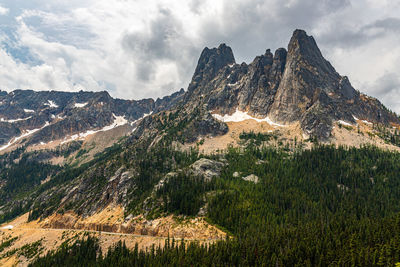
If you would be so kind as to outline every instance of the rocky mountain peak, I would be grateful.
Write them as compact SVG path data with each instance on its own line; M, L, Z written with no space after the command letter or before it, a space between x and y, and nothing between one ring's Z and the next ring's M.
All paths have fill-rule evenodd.
M340 79L340 76L333 67L323 56L317 44L312 36L308 36L305 31L301 30L295 30L289 43L288 48L288 63L293 66L298 67L297 71L307 71L309 75L313 75L312 79L328 79L330 83L334 80Z
M325 138L329 138L330 130L333 121L341 119L352 122L354 121L352 112L344 105L348 100L353 103L359 94L351 85L347 78L340 76L328 61L324 58L313 37L307 35L305 31L301 30L295 30L288 46L287 60L283 77L276 94L271 110L270 116L275 120L282 123L289 124L295 121L300 121L303 129L307 134L315 135Z
M224 43L219 45L219 47L210 49L207 47L203 50L200 56L195 72L193 76L192 81L189 86L188 91L194 91L198 86L202 85L206 82L211 81L222 68L226 66L231 64L235 64L235 59L231 48Z
M258 56L249 64L234 64L234 57L230 48L224 44L212 49L205 48L202 53L192 81L184 98L184 103L188 103L188 113L195 106L205 108L210 112L221 114L232 114L237 109L258 118L268 118L278 124L285 125L299 123L305 136L315 136L322 139L329 139L334 122L340 120L355 123L355 117L376 123L399 123L399 119L391 113L378 101L369 101L353 88L348 78L338 74L334 68L323 56L314 38L310 36L303 30L295 30L288 45L288 49L280 48L273 54L269 48L263 55Z
M310 58L319 59L323 58L321 51L319 49L315 40L312 36L307 35L307 33L303 30L296 29L293 33L288 45L288 53L292 55L298 54L302 56L307 59L312 59Z

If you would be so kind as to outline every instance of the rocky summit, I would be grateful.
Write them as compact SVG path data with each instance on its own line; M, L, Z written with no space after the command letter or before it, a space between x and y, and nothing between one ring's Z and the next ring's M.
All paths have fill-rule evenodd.
M268 118L277 124L288 125L299 121L304 136L315 137L325 140L330 138L334 122L339 120L354 124L356 119L365 120L374 123L380 123L387 125L400 123L399 118L385 107L376 99L365 95L354 89L346 76L339 75L331 64L324 58L313 37L308 35L302 30L295 30L288 46L288 51L284 48L277 49L274 54L268 48L264 55L258 56L249 64L244 63L236 64L231 49L224 44L212 49L205 48L201 54L196 70L185 97L185 101L191 106L204 106L210 112L221 114L233 114L237 109L257 118Z

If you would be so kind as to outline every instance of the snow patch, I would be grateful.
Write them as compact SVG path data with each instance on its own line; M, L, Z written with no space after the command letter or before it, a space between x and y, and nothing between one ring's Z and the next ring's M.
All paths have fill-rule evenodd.
M115 114L113 114L114 120L113 124L112 124L101 129L101 131L107 131L117 127L120 126L127 124L129 122L123 117L125 116L115 116Z
M265 119L266 122L273 126L284 127L286 127L286 125L279 124L274 122L267 116Z
M143 116L136 120L130 123L131 127L132 126L137 122L148 116L149 116L154 113L153 112L152 110L150 113L144 113Z
M51 108L58 108L59 107L56 103L51 100L48 100L48 103L43 104L46 105L50 107Z
M7 144L1 147L0 146L0 151L1 151L9 147L14 144L18 141L46 127L51 123L47 122L46 121L45 125L40 128L35 129L31 130L27 130L26 132L19 136L14 138L15 139L10 140Z
M145 118L146 117L151 115L152 113L153 115L153 111L149 112L151 113L144 113L142 117L130 123L131 127L132 126L137 122ZM132 132L134 132L137 128L136 126L133 130L132 128Z
M3 122L13 123L15 122L27 120L31 118L33 116L30 116L26 118L13 119L11 120L4 120L4 118L0 118L0 121Z
M237 82L233 83L235 84L230 83L226 84L230 87L232 87L237 85L239 83Z
M85 107L88 103L86 102L84 103L75 103L74 106L76 108L81 108Z
M123 125L127 124L129 122L123 117L125 116L117 116L114 114L113 113L114 121L111 125L109 125L104 127L98 130L89 130L83 133L80 133L72 135L68 140L66 136L64 139L65 140L60 143L63 144L74 140L81 139L82 139L88 136L96 133L110 130Z
M374 123L365 120L361 120L363 123L371 125ZM360 120L361 119L359 119L353 115L353 117L356 121Z
M366 124L372 125L374 123L364 120L361 121Z
M352 124L342 120L340 120L336 121L340 124L347 126L354 126Z
M24 112L27 113L33 113L36 111L29 109L24 109Z
M286 125L279 124L272 121L268 116L262 119L259 119L251 116L246 112L241 111L237 109L236 110L232 115L224 114L226 115L222 116L218 114L212 114L212 116L218 120L225 122L239 122L251 119L254 120L256 120L258 122L266 122L271 125L274 126L282 127L286 127Z

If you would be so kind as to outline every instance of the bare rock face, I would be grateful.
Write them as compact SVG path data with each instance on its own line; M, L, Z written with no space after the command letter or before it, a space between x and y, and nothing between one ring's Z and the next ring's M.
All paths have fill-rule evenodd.
M300 121L303 130L307 135L314 136L325 139L329 138L333 120L342 119L354 123L353 114L348 108L348 103L354 103L354 101L360 94L352 87L347 78L340 76L328 61L324 59L313 37L307 35L303 30L296 30L293 34L288 47L288 52L286 68L277 92L269 114L272 119L283 124L289 124L296 121Z
M353 88L347 77L340 76L328 61L324 59L313 37L307 35L303 30L296 30L291 38L288 49L287 63L283 77L276 94L274 102L269 113L271 118L279 122L286 124L296 121L300 121L304 133L310 136L315 136L324 139L329 139L333 121L342 120L355 123L354 117L366 119L373 122L386 124L393 123L399 123L399 119L392 113L387 110L377 100L373 103L364 100L366 98Z
M233 175L234 178L238 178L240 176L239 172L234 172Z
M242 178L242 179L246 181L255 183L256 185L259 181L259 180L258 176L254 175L255 174L251 174L247 176Z
M224 164L220 162L208 159L202 158L195 162L190 166L191 170L191 174L195 176L199 176L203 177L205 181L211 181L212 177L219 176L224 166Z
M235 60L233 54L232 49L224 44L221 44L218 48L214 48L210 49L206 47L201 54L194 74L191 82L188 88L188 91L191 92L197 89L198 87L203 86L213 79L220 70L224 67L230 64L234 64Z
M299 120L301 115L316 103L318 103L326 95L336 93L340 77L329 63L324 59L313 38L306 35L305 31L296 30L291 38L288 49L287 63L283 77L276 94L275 99L270 112L272 118L278 121L288 123Z
M153 111L153 113L155 113L163 110L167 110L172 108L180 101L181 101L185 94L185 92L183 88L181 88L181 90L170 95L162 98L158 98L155 102L155 107Z

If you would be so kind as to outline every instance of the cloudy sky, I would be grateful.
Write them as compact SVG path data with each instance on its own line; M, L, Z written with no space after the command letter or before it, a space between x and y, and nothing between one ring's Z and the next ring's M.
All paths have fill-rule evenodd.
M138 99L146 97L159 97L187 87L202 49L206 46L213 47L223 42L232 47L237 62L251 62L256 55L263 54L268 47L274 50L280 47L286 47L294 29L299 28L304 29L316 39L324 55L335 67L340 74L348 76L356 89L379 98L391 109L400 112L400 0L203 0L156 0L0 0L0 89L9 91L17 88L40 90L108 90L113 97Z

